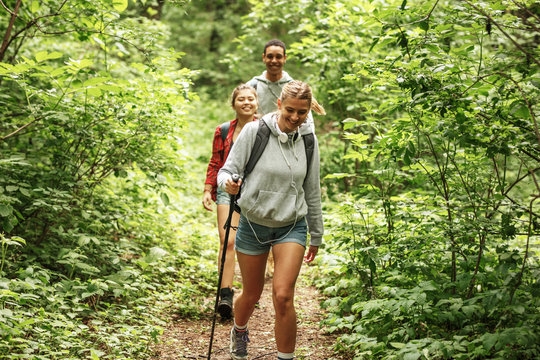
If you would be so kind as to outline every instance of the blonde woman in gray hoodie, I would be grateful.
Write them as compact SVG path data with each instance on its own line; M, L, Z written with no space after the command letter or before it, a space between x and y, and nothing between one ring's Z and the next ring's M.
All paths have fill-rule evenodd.
M323 228L320 181L320 163L318 143L315 137L312 159L308 165L303 135L313 132L312 127L305 123L311 109L320 114L324 114L324 110L313 98L311 89L308 84L294 80L285 85L277 102L278 110L264 116L262 120L270 130L269 141L249 176L243 178L246 165L250 157L260 124L256 122L246 124L231 151L224 165L218 173L218 185L230 194L237 194L242 189L238 202L241 212L235 243L237 259L242 275L242 292L235 302L234 325L231 331L230 355L233 360L248 359L248 322L263 291L267 258L270 250L274 258L274 268L272 297L275 311L275 323L274 327L278 359L284 360L293 359L296 345L297 320L294 304L295 285L303 262L313 262L322 242ZM240 180L236 183L231 179L234 174L240 175Z

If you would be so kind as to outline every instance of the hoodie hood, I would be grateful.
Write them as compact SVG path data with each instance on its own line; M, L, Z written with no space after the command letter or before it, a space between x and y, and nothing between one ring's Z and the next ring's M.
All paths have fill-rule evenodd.
M263 116L262 120L267 124L270 129L272 135L278 137L279 133L277 129L277 123L279 112L274 112ZM313 128L308 121L309 116L304 123L298 127L297 132L301 135L305 135L313 132Z
M247 83L257 89L259 105L259 113L263 115L268 114L277 110L277 100L281 93L283 86L287 83L293 80L291 76L283 70L281 79L275 82L269 81L266 77L267 71L265 71L260 75L254 77Z
M286 71L282 71L282 76L278 81L274 82L271 81L266 78L267 71L266 70L260 75L253 78L267 85L272 84L279 84L281 88L284 84L285 84L293 80L293 79Z

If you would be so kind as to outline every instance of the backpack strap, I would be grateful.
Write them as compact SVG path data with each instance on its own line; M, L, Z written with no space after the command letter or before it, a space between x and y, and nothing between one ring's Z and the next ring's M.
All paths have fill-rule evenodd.
M252 87L257 90L257 86L260 80L255 77L253 78L246 84Z
M224 143L226 139L229 131L230 129L230 122L225 122L220 126L221 128L221 138Z
M261 119L259 121L259 126L256 137L255 142L252 149L250 157L244 171L244 179L249 175L258 161L264 150L268 142L270 135L270 129L266 123L266 122Z
M312 132L302 136L304 143L307 161L307 167L306 176L304 180L304 182L306 181L307 177L311 164L311 163L313 156L315 143L314 139L314 135Z
M250 157L244 171L244 179L251 173L254 167L258 161L264 150L268 142L270 135L270 129L266 123L266 122L261 119L259 121L259 126L254 144L252 150ZM315 143L313 132L308 134L302 135L303 140L306 154L307 162L307 168L305 181L310 168L313 156Z

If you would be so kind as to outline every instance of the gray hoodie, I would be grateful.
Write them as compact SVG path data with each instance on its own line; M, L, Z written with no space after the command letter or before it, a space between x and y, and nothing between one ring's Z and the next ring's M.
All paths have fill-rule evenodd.
M278 113L271 113L262 118L267 123L271 131L269 140L263 153L252 171L243 183L240 198L238 202L243 215L251 222L268 227L280 227L291 225L305 216L311 237L310 244L316 246L322 245L323 227L320 182L320 163L318 142L315 137L314 151L310 169L306 180L307 160L302 137L298 136L296 142L291 136L286 143L279 142L276 124ZM218 184L224 190L227 179L231 178L232 174L243 176L245 167L250 157L252 148L255 141L259 125L257 121L245 125L233 146L225 163L218 173ZM298 130L301 135L313 131L308 124L303 124Z
M259 76L253 77L247 84L257 89L257 92L259 104L259 113L263 115L273 112L277 110L277 101L285 84L293 80L286 71L282 71L282 78L275 82L269 81L266 77L266 70Z
M257 89L258 103L258 113L262 115L268 114L277 110L277 100L281 94L282 89L286 83L295 80L286 72L282 70L282 78L275 82L269 81L266 77L266 70L259 76L253 77L247 84ZM310 110L306 122L310 125L313 132L315 131L314 119Z

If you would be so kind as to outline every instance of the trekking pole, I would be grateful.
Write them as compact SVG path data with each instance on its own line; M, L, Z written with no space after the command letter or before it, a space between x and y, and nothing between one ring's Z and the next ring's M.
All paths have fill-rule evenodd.
M219 302L220 290L223 274L224 269L224 265L226 258L226 253L231 225L232 217L234 210L234 205L236 200L237 194L233 195L230 195L230 207L227 219L225 225L225 235L222 253L219 273L218 280L217 291L214 310L212 327L207 360L211 360L211 355L216 321L217 309ZM240 176L236 174L232 174L232 179L236 184L240 178Z

